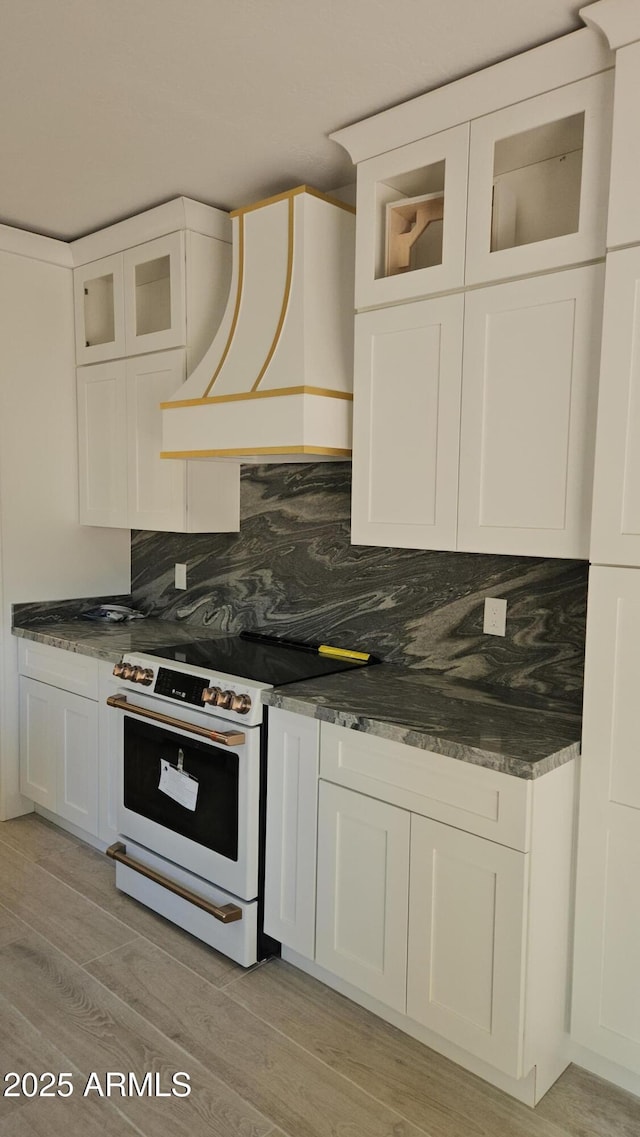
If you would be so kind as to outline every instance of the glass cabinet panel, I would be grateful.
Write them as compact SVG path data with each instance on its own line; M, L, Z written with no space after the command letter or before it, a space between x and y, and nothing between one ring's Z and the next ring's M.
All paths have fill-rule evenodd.
M356 308L363 308L406 299L411 299L462 286L464 274L464 257L467 169L469 126L465 124L366 161L358 167L356 286Z

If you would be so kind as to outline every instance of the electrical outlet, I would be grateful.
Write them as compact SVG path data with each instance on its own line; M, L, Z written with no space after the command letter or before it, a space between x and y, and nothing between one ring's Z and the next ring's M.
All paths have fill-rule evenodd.
M185 590L187 587L187 565L185 564L175 563L175 588Z
M506 622L507 600L499 598L485 598L483 632L489 634L503 636L506 634Z

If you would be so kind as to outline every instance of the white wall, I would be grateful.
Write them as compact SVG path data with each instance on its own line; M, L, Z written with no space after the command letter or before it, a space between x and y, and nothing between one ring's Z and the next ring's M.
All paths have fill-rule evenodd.
M32 808L18 793L18 763L17 641L10 634L11 603L130 591L130 531L80 527L77 522L77 462L72 270L65 266L67 247L60 242L60 263L50 263L56 243L13 231L5 242L0 232L0 801L0 820ZM29 256L3 250L19 247L23 236ZM41 239L42 259L36 259L41 248L33 243Z

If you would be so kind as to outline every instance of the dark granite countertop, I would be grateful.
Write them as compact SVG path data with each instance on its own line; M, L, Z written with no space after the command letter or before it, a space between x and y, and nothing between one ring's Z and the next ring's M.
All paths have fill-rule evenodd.
M424 749L523 778L536 778L579 755L580 715L564 710L561 704L521 692L483 688L436 672L411 669L394 664L377 665L293 684L265 692L265 701L270 705ZM115 663L125 652L147 650L217 634L183 621L165 621L153 618L113 624L83 620L71 608L27 615L14 614L13 635Z
M130 652L143 652L172 644L187 643L197 638L216 637L219 633L208 632L206 628L197 628L184 622L168 621L150 618L110 624L100 621L93 622L80 618L73 618L62 621L13 623L12 630L14 636L28 639L54 647L114 663L120 660L123 654Z
M440 673L420 671L391 664L382 664L346 674L341 673L265 692L266 704L448 756L526 779L536 778L578 756L581 727L580 715L550 706L544 698L514 692L491 690L448 678Z

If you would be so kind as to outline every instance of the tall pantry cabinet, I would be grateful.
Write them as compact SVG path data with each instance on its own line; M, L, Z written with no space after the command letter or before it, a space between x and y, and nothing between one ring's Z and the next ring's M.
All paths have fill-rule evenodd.
M640 1000L637 967L640 956L640 780L638 776L640 640L640 211L637 122L640 109L640 6L633 0L601 0L580 10L587 28L335 133L358 166L352 538L355 543L591 559L588 611L571 1036L573 1060L640 1094Z
M588 606L579 832L572 1034L581 1049L575 1059L640 1094L640 988L637 977L640 954L640 900L637 883L640 876L640 714L638 696L640 668L640 212L637 189L640 164L638 160L637 129L640 100L640 9L616 0L606 0L585 10L593 22L601 27L617 51L601 373L596 449Z
M72 262L68 244L0 225L0 469L0 820L32 810L32 803L19 794L18 699L18 642L11 634L11 604L19 602L126 593L130 591L130 540L126 530L90 530L78 525Z

